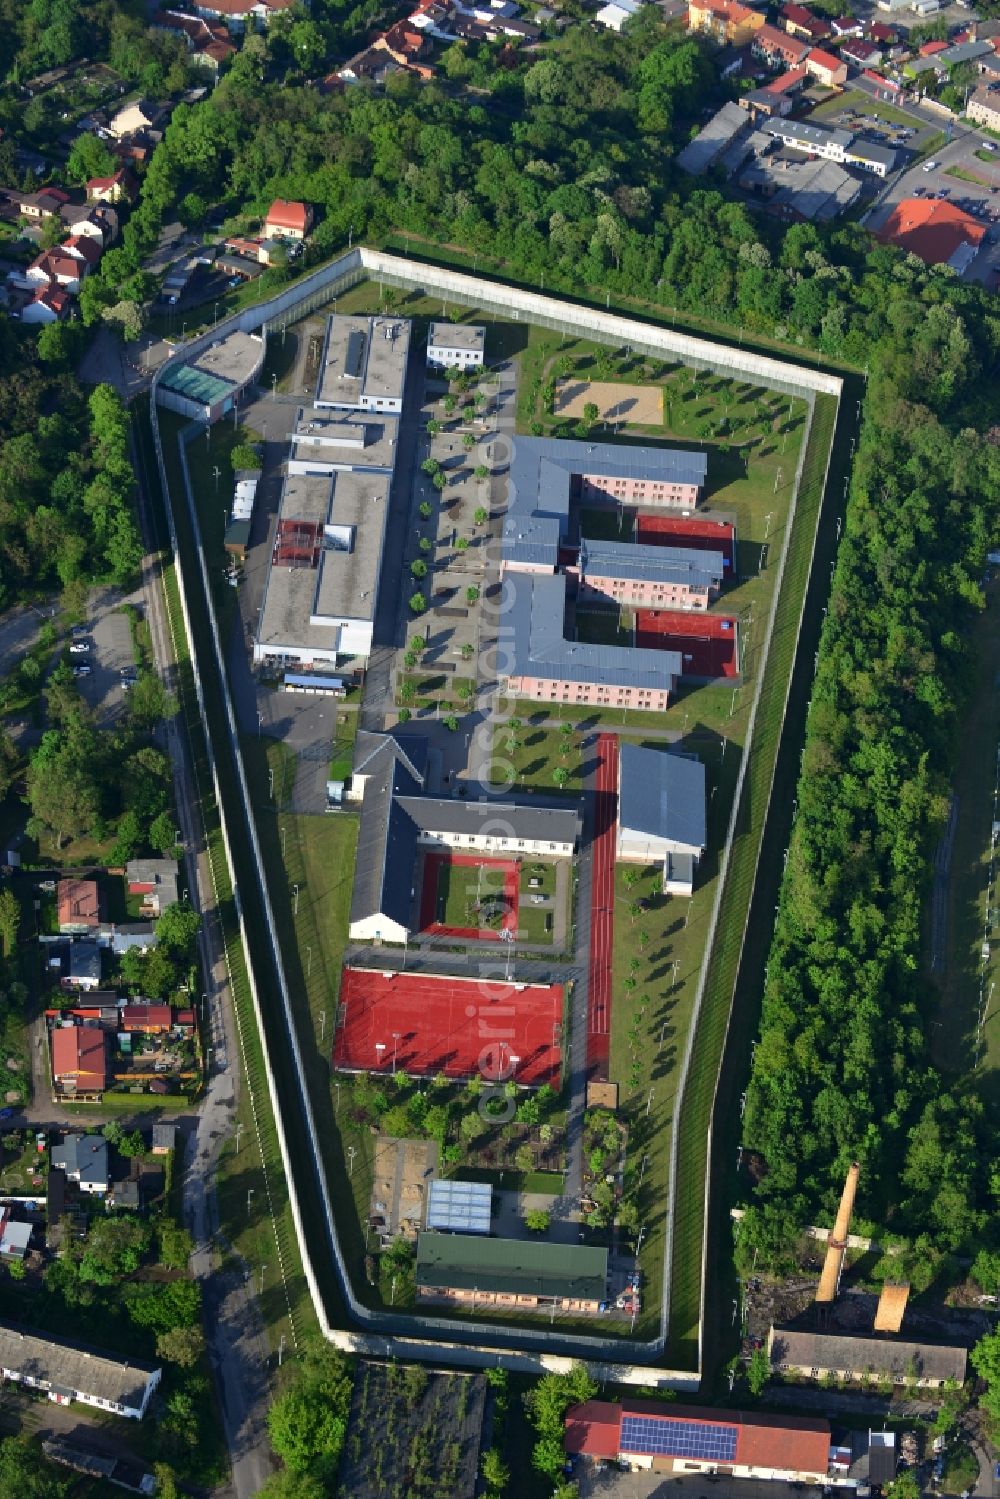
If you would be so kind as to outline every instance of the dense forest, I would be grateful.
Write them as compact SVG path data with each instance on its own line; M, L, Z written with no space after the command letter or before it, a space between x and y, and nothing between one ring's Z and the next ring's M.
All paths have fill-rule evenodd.
M746 1115L745 1142L761 1154L764 1173L744 1237L774 1258L798 1222L828 1212L850 1158L864 1162L862 1210L920 1243L924 1265L943 1253L987 1243L997 1195L987 1167L995 1132L973 1093L936 1073L927 1050L928 993L919 968L929 861L945 813L951 750L969 676L968 628L983 603L981 580L997 523L1000 453L987 432L1000 333L995 301L980 288L875 244L858 224L784 226L677 172L672 159L721 94L707 43L661 24L651 6L618 36L575 25L534 52L509 45L451 46L429 84L399 74L380 93L363 86L326 94L310 80L344 56L359 27L379 11L317 2L310 15L290 9L263 36L248 36L227 74L201 103L179 105L143 179L141 198L121 241L82 290L84 320L151 293L142 262L166 221L252 223L274 195L311 201L320 219L308 253L314 263L354 239L434 241L544 288L688 312L854 364L869 376L865 415L812 703L802 782ZM47 38L61 15L101 17L113 65L145 83L179 64L155 48L134 7L68 0L38 0L12 17L34 62L56 59ZM14 552L3 564L15 579L35 547L31 528L59 482L74 493L87 548L115 568L113 551L86 515L100 445L61 445L83 469L74 482L38 469L15 514ZM32 408L66 419L43 349L27 370L22 439L33 432ZM45 546L57 572L66 549Z

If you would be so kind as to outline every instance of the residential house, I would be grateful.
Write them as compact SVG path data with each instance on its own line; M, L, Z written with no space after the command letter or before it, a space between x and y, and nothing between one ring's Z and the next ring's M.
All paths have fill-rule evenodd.
M101 204L92 206L88 212L75 204L65 206L61 214L66 229L71 236L92 238L102 249L108 248L119 235L119 212L113 206Z
M411 28L403 21L399 21L376 39L373 45L376 50L384 50L397 62L403 66L409 66L430 50L430 44L425 33L415 28Z
M67 967L60 979L61 987L91 990L99 988L101 981L101 948L96 942L73 940L68 943Z
M158 918L169 906L178 901L178 864L176 860L165 858L131 859L126 866L126 877L129 895L143 895L140 911L141 916Z
M757 32L751 43L753 52L773 70L786 70L804 64L806 58L811 49L809 45L770 25L763 25Z
M668 751L644 748L622 741L620 748L619 796L616 857L619 861L663 866L663 892L670 894L692 895L696 868L707 845L707 807L705 765L697 758Z
M117 203L121 201L134 201L138 191L138 185L130 170L123 166L114 172L111 176L97 177L88 180L86 185L87 201L93 203Z
M50 1153L50 1164L63 1172L67 1181L77 1184L82 1192L91 1195L104 1195L111 1185L108 1144L103 1135L73 1132L64 1136L61 1142L53 1146ZM64 1028L59 1028L52 1035L61 1034ZM94 1034L104 1035L99 1031Z
M48 1335L37 1334L3 1323L0 1327L0 1373L4 1379L45 1391L52 1402L63 1405L76 1401L128 1418L140 1419L145 1415L151 1396L161 1379L161 1370L121 1357L86 1348Z
M45 188L36 193L27 193L14 190L7 190L8 200L22 217L38 222L59 215L62 207L70 203L70 195L59 188Z
M89 879L65 878L58 881L56 890L57 916L60 933L83 933L100 926L100 894L97 882Z
M167 1123L153 1124L151 1144L153 1155L166 1155L171 1153L176 1147L177 1127L173 1124Z
M909 253L915 254L926 263L947 265L961 276L974 259L986 234L985 226L956 206L942 199L908 198L897 203L875 236L883 243L893 244Z
M234 44L228 40L219 38L212 40L197 48L194 53L193 60L218 74L227 63L236 55L238 50Z
M50 1032L50 1043L53 1079L57 1087L66 1092L78 1094L102 1093L107 1084L106 1033L97 1025L56 1025Z
M855 37L861 37L864 33L864 27L862 21L855 17L844 16L831 21L831 32L834 38Z
M792 1372L817 1380L886 1380L897 1386L913 1384L919 1388L938 1389L950 1384L963 1385L967 1369L967 1350L961 1346L913 1342L890 1336L857 1335L837 1332L826 1333L771 1326L766 1349L774 1372Z
M764 25L764 15L732 0L690 0L688 8L688 30L707 32L719 42L735 46L742 46L751 41Z
M788 2L780 11L780 18L785 30L791 35L808 41L814 45L832 36L832 29L828 21L819 17L802 5Z
M882 50L875 44L860 37L844 41L840 49L840 57L846 61L861 69L880 66L883 58Z
M32 1234L32 1223L14 1220L10 1209L2 1209L0 1213L0 1260L8 1262L14 1260L23 1261L26 1256Z
M172 1010L168 1004L141 1003L131 1003L122 1006L120 1010L121 1029L126 1033L138 1033L148 1035L168 1034L172 1026Z
M61 244L60 250L66 254L81 262L88 273L96 269L100 261L103 248L94 237L86 235L73 235Z
M193 0L193 9L198 16L211 21L224 22L235 35L247 30L253 30L267 25L274 14L291 7L296 0Z
M881 22L874 22L869 24L866 34L871 40L884 47L895 45L899 40L899 32L894 26Z
M567 1453L676 1476L678 1481L696 1471L712 1476L722 1469L733 1478L819 1484L827 1480L831 1443L830 1425L824 1418L774 1415L627 1399L619 1404L595 1400L569 1408L565 1417L565 1445Z
M641 10L645 0L612 0L599 9L594 18L597 23L616 32L620 32L625 22Z
M847 81L848 71L847 64L834 54L814 47L807 55L804 62L810 74L819 82L828 88L840 87Z
M169 113L169 106L155 104L148 100L141 98L127 102L109 121L108 128L112 136L120 140L149 131L155 130L163 124Z
M107 932L102 931L101 935L109 944L116 955L133 950L148 951L157 945L157 936L154 923L146 921L113 924Z
M31 263L25 272L25 277L28 282L45 283L55 283L69 293L75 295L79 290L80 283L87 273L87 269L82 261L64 253L60 248L42 252Z
M72 304L69 293L53 283L46 283L37 290L32 298L23 308L20 314L20 321L29 324L40 325L64 320L69 314Z
M313 209L305 203L276 199L270 206L264 222L264 234L266 238L298 240L304 240L313 224Z
M995 132L1000 132L1000 90L984 87L980 87L969 97L966 108L967 118Z

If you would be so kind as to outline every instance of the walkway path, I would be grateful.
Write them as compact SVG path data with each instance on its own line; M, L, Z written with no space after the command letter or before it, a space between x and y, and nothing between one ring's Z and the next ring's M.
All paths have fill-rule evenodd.
M593 865L591 903L587 1061L589 1074L596 1079L607 1080L610 1054L610 1030L615 882L615 840L618 781L618 741L615 735L602 733L598 736L594 791L594 833L592 847Z

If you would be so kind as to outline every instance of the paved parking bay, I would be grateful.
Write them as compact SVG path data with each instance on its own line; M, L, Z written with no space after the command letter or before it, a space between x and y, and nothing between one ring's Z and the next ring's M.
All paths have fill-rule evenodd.
M85 701L94 709L98 724L104 726L113 722L123 711L127 698L121 684L121 669L135 666L129 618L120 608L125 601L122 595L110 590L95 590L91 595L87 621L88 633L82 638L90 642L91 649L88 653L70 655L74 665L85 664L91 668L89 675L80 679L80 689Z

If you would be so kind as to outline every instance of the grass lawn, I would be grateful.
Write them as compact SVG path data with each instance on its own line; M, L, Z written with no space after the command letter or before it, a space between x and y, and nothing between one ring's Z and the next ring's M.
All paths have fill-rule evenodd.
M491 778L494 784L511 784L516 790L538 790L546 795L581 795L588 762L584 755L581 735L577 732L564 734L560 729L539 727L523 720L512 736L509 722L497 725L494 731L494 757L491 769ZM553 778L557 771L565 771L568 779L560 786Z
M556 867L552 862L522 863L520 878L519 901L519 935L521 940L533 943L549 943L553 941L556 904L552 898L557 890ZM531 896L548 896L550 902L543 907L532 904Z
M610 507L583 507L580 511L581 535L587 539L632 542L634 533L634 515L624 507L620 510Z
M840 115L851 108L870 117L911 128L915 125L915 117L860 92L848 90L844 93L834 95L811 112L810 119L821 120L832 115Z
M600 610L576 610L576 640L591 643L617 645L629 648L634 646L633 614L613 609Z
M944 167L944 175L977 185L989 187L993 185L989 179L980 174L968 170L959 166Z
M480 914L474 907L489 902L494 897L502 898L507 880L504 871L482 864L476 868L447 862L439 866L435 916L443 925L458 927L477 927L480 923Z
M661 1304L665 1223L663 1207L667 1199L672 1134L683 1053L686 1046L698 980L706 955L705 946L718 873L718 856L725 836L740 759L739 747L716 736L700 736L685 743L706 764L709 801L709 849L700 867L692 899L659 894L660 868L617 865L612 982L610 1079L619 1083L621 1115L629 1128L628 1167L635 1181L644 1155L648 1157L639 1195L640 1219L647 1229L642 1248L642 1265L646 1289L643 1314L636 1335L655 1336ZM633 908L644 901L645 910Z
M976 680L956 741L954 792L958 802L947 905L947 935L944 972L937 977L941 1001L931 1027L932 1046L936 1062L951 1073L964 1074L974 1066L981 979L986 978L987 994L1000 976L1000 920L992 921L993 954L985 972L980 952L988 914L987 889L989 881L996 748L1000 743L1000 700L995 689L1000 669L1000 580L994 579L986 588L987 606L974 625L972 640L976 653ZM1000 1000L994 991L993 1002L987 1002L984 1028L985 1054L977 1082L985 1098L994 1108L1000 1101Z

